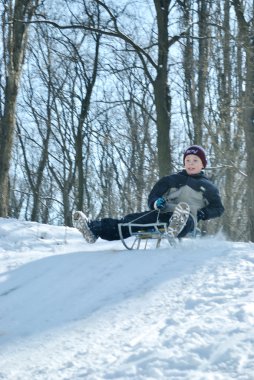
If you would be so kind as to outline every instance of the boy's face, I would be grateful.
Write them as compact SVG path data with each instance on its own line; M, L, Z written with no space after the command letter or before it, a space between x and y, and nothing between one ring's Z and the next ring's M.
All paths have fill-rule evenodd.
M203 168L203 164L201 160L198 156L191 154L185 157L184 165L186 170L187 174L191 175L200 173L200 172Z

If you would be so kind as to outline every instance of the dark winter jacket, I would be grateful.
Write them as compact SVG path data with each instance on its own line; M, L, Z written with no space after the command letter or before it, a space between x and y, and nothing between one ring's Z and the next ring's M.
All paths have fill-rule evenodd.
M187 202L190 207L192 215L196 219L198 210L203 210L203 215L202 219L205 220L221 216L224 210L217 187L205 176L203 172L195 175L188 175L185 169L181 171L182 172L163 177L155 184L148 197L148 205L150 209L154 209L154 204L157 199L161 197L165 198L167 202L167 208L162 212L172 212L176 204L180 202Z

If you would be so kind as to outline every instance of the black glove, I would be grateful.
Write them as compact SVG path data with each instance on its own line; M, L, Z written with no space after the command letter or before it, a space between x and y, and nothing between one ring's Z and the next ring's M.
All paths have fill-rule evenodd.
M198 210L197 213L197 219L198 221L203 220L207 219L206 218L206 214L204 210Z
M163 210L166 206L166 200L162 197L160 198L159 198L155 201L154 206L155 209L158 210Z

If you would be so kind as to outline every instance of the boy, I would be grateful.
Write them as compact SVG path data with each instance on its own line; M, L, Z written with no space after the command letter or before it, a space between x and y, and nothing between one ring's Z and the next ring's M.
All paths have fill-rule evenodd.
M141 224L157 223L157 221L168 224L169 232L175 237L180 238L193 231L196 225L199 220L206 220L221 216L224 210L218 190L214 184L206 178L202 170L206 167L207 163L206 155L204 150L201 146L195 145L191 145L184 153L183 160L185 169L177 173L163 177L155 184L148 197L148 204L150 211L135 213L127 215L121 219L105 218L99 220L89 221L87 217L80 211L73 212L73 225L81 232L88 243L94 243L99 237L106 240L119 240L118 224L131 222ZM123 237L126 238L130 236L127 228L123 228Z

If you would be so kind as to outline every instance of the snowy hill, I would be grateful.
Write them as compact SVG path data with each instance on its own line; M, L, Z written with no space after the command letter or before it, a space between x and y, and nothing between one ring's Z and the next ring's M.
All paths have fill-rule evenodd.
M139 380L231 380L254 380L254 244L225 242L222 237L186 240L173 249L166 246L158 250L140 251L126 251L120 242L106 242L101 240L93 245L86 244L79 232L71 228L50 226L8 219L0 219L0 380L100 380L104 379Z

